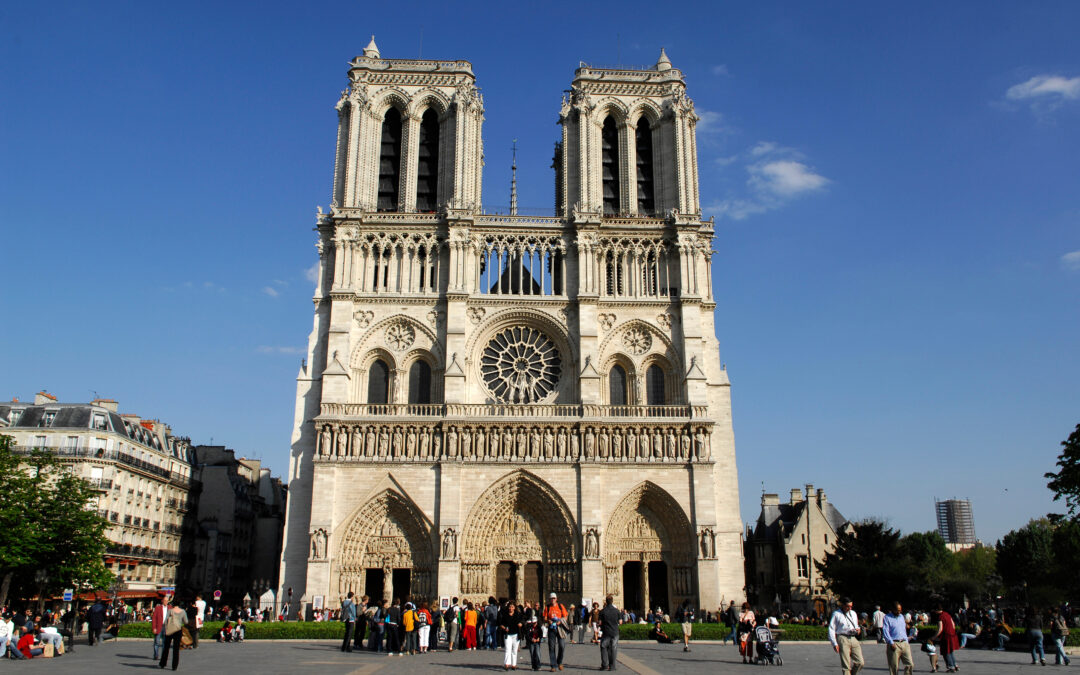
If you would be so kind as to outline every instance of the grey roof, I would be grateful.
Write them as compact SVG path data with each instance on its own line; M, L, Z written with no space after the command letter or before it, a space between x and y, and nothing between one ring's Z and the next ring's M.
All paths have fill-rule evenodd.
M787 537L808 503L804 500L794 504L786 503L775 505L763 505L753 532L753 539L775 541L779 536ZM823 514L830 526L835 532L839 532L848 521L831 502L826 501L823 507Z
M44 405L6 405L7 410L19 409L23 411L18 421L12 428L19 429L46 428L40 425L47 412L56 412L55 416L48 429L90 429L94 414L104 414L111 431L143 445L172 455L184 461L191 461L181 450L171 448L168 439L162 437L135 421L125 421L121 416L106 409L89 404L68 404L52 403Z

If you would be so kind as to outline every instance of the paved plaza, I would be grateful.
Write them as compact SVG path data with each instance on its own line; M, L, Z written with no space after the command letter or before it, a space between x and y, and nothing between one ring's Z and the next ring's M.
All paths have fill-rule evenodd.
M344 654L330 641L252 641L242 644L222 644L204 642L198 650L181 652L180 671L207 673L254 673L259 675L309 673L364 675L410 673L436 673L502 670L503 652L472 651L438 652L422 656L391 657L364 652ZM679 673L745 673L749 667L742 664L734 647L729 645L705 644L694 646L692 653L683 653L681 646L624 641L620 646L618 671L643 675ZM79 644L73 653L54 659L38 659L17 664L8 660L4 668L53 673L77 673L81 675L118 675L158 669L152 658L152 644L147 640L123 640L92 648ZM827 644L790 643L780 645L785 664L778 672L801 673L839 673L838 659ZM1028 655L1022 652L999 653L982 650L964 650L958 659L962 672L991 675L1032 672ZM599 665L599 651L595 645L574 645L567 648L564 672L596 671ZM868 662L865 673L887 673L883 646L864 643L864 655ZM926 654L917 653L916 672L930 672ZM519 671L530 672L527 651L522 650ZM1054 668L1052 655L1048 661L1048 668ZM546 661L542 672L549 672Z

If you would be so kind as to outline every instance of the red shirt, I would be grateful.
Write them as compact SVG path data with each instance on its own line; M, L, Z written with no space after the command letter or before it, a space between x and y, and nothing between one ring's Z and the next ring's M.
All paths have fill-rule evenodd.
M560 619L565 619L568 615L566 608L561 603L557 603L553 606L545 606L544 615L545 620Z
M17 644L18 649L27 659L32 658L30 650L34 647L35 641L35 636L31 633L25 633L19 640Z
M430 612L426 609L419 609L418 614L424 615L426 619L425 625L430 625L432 622L432 618Z

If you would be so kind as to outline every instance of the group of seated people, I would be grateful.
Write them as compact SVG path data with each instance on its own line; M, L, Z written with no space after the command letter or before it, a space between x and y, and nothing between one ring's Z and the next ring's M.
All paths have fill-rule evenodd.
M244 642L245 630L243 618L239 618L235 623L226 620L221 628L218 632L217 637L217 642Z
M61 631L48 620L43 621L37 616L38 622L27 620L20 624L14 624L13 617L10 613L0 617L0 656L15 659L28 659L44 654L48 646L53 656L63 654L63 637L71 634L66 631Z

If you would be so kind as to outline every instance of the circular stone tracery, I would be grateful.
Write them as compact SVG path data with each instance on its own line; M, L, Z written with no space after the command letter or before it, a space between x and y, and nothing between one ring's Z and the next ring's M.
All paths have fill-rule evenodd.
M480 366L482 378L490 392L498 401L505 403L532 403L542 400L556 388L561 371L561 364L557 348L548 336L533 328L520 326L505 329L491 338L484 350Z

